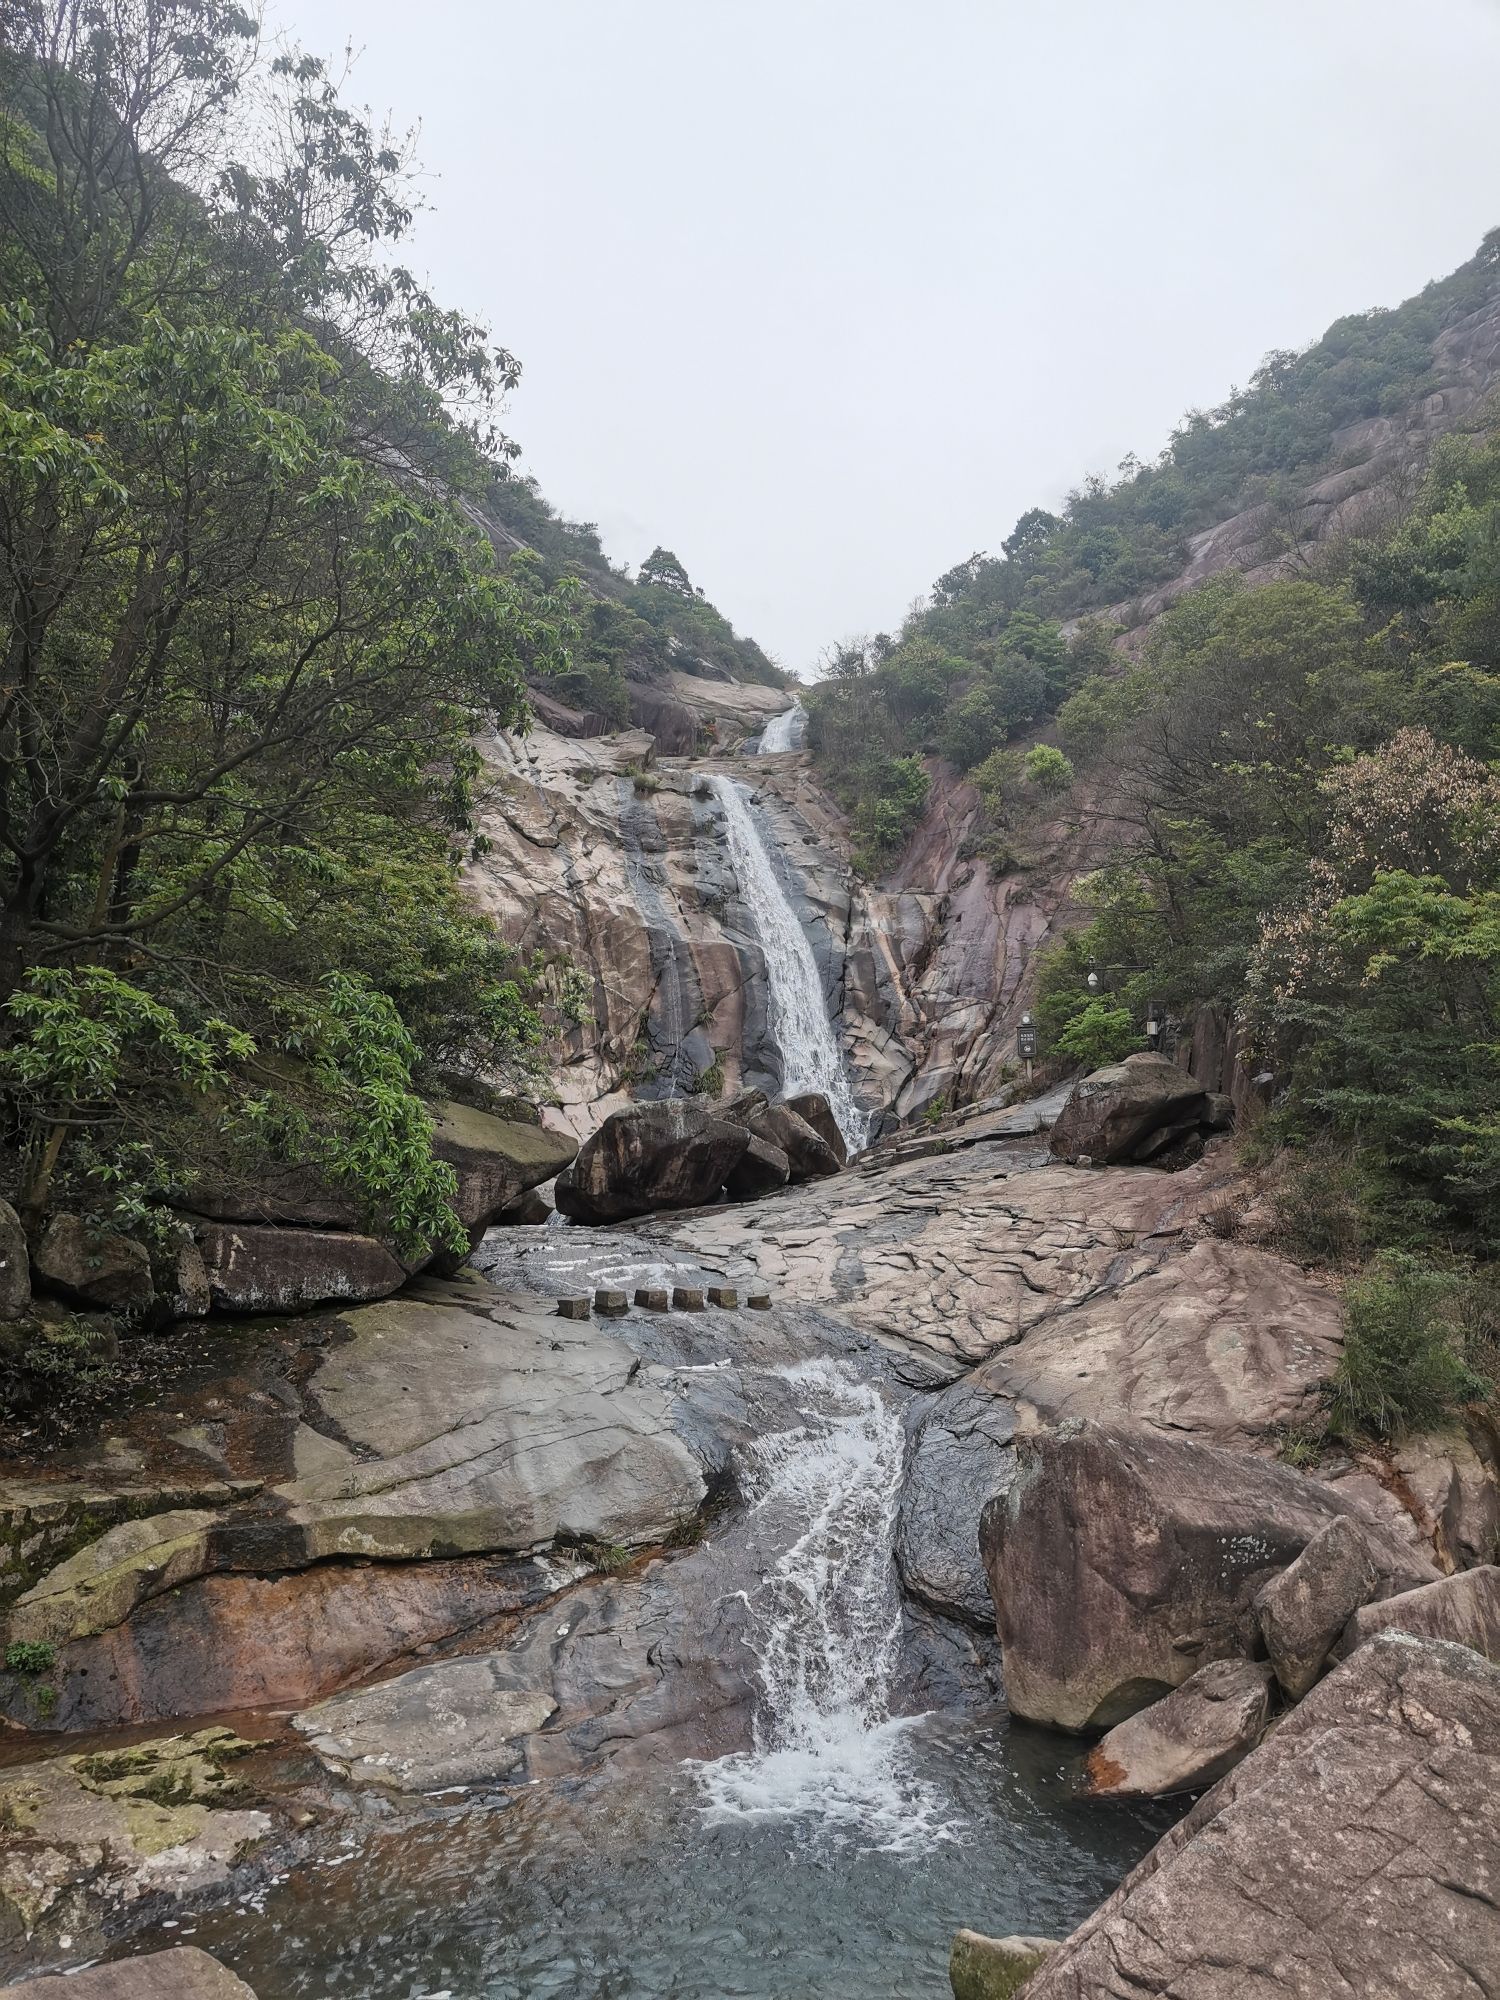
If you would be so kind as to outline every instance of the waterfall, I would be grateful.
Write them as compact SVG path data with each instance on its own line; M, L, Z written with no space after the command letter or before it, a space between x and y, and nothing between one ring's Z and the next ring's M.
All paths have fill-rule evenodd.
M864 1144L868 1121L854 1100L847 1070L833 1030L811 945L778 879L742 788L726 776L714 776L709 782L723 808L727 845L740 891L765 959L771 1028L781 1057L783 1094L790 1096L813 1090L825 1094L851 1152Z
M750 1503L751 1534L767 1551L762 1581L745 1599L760 1691L752 1750L698 1767L698 1782L713 1818L796 1818L859 1831L879 1847L908 1847L948 1836L936 1794L908 1769L909 1721L891 1717L890 1705L899 1659L901 1612L892 1554L905 1442L900 1418L872 1384L860 1381L846 1364L821 1358L780 1371L797 1389L806 1420L796 1428L760 1439L743 1453L738 1469Z
M764 755L786 752L800 747L803 727L805 723L805 713L799 701L794 701L791 707L774 715L763 730L757 749L757 754Z

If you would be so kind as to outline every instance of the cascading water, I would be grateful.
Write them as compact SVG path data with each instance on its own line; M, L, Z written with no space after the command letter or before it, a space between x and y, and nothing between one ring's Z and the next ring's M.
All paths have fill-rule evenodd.
M764 729L757 747L757 755L767 755L787 752L800 747L801 734L806 714L798 700L791 707L773 716Z
M851 1152L864 1145L868 1121L854 1100L846 1067L829 1017L812 947L778 879L742 787L721 774L709 781L722 807L729 855L765 961L771 1026L781 1056L783 1093L789 1096L812 1091L825 1094Z
M911 1724L890 1714L902 1623L892 1554L905 1438L900 1420L876 1388L842 1363L821 1359L782 1371L807 1412L804 1424L757 1441L740 1462L755 1535L771 1552L760 1586L746 1598L760 1690L753 1750L698 1767L699 1782L713 1818L798 1819L851 1832L882 1848L907 1848L949 1835L937 1794L909 1771L904 1748Z

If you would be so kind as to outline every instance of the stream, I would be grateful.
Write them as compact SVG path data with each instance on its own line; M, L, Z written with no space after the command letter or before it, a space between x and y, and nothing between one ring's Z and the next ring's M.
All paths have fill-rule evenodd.
M1101 1808L1073 1800L1076 1743L1010 1724L990 1698L911 1713L911 1639L894 1572L893 1542L905 1447L900 1393L866 1350L771 1363L693 1363L708 1408L723 1399L752 1403L733 1461L741 1505L711 1550L721 1603L742 1603L744 1618L728 1628L754 1698L751 1744L713 1759L624 1756L578 1777L387 1804L377 1795L304 1862L227 1908L136 1939L133 1950L189 1939L222 1957L266 2000L342 1995L354 2000L723 2000L723 1996L822 1996L822 2000L943 2000L950 1938L959 1926L1063 1934L1088 1914L1176 1816L1169 1808ZM612 1250L626 1279L631 1240L582 1230L513 1250L493 1234L494 1279L550 1284L564 1263ZM792 1338L810 1349L815 1329L797 1320ZM685 1579L697 1555L666 1567Z

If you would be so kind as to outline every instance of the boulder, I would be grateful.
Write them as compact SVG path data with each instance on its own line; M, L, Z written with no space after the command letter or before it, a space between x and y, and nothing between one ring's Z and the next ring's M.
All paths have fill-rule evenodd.
M848 1155L847 1145L827 1096L820 1092L805 1092L785 1098L785 1107L797 1116L823 1139L841 1167L847 1163Z
M612 1114L584 1144L572 1165L557 1176L555 1193L559 1211L581 1222L603 1224L659 1210L700 1206L713 1202L750 1145L748 1129L687 1100L638 1104Z
M1051 1953L1059 1948L1056 1940L1027 1936L994 1938L966 1929L956 1933L950 1953L949 1974L954 2000L1013 2000Z
M518 1772L524 1762L524 1738L542 1727L558 1705L549 1693L518 1689L511 1683L504 1654L438 1662L373 1686L336 1696L294 1716L293 1725L309 1736L320 1758L358 1782L426 1792L500 1778Z
M1058 1158L1071 1159L1087 1156L1095 1165L1116 1163L1132 1158L1151 1136L1169 1125L1184 1130L1197 1124L1205 1111L1208 1095L1201 1085L1165 1057L1144 1051L1096 1071L1078 1082L1052 1129L1049 1148Z
M46 1289L76 1303L116 1311L143 1310L152 1303L153 1289L149 1254L145 1246L114 1232L96 1229L79 1216L64 1213L52 1216L31 1259L33 1278Z
M393 1560L501 1551L524 1554L562 1541L634 1546L663 1540L698 1510L707 1491L697 1459L673 1430L674 1396L666 1381L642 1371L638 1355L612 1331L587 1318L563 1327L546 1304L501 1306L480 1289L471 1310L450 1301L408 1296L344 1315L351 1338L327 1350L308 1386L308 1399L362 1458L302 1477L279 1489L286 1516L264 1525L267 1541L252 1566L264 1569L351 1555Z
M433 1153L454 1167L459 1186L454 1205L462 1223L471 1229L487 1226L526 1191L548 1181L573 1161L579 1148L574 1138L530 1123L507 1120L453 1099L430 1105L434 1123Z
M1050 1432L1018 1439L1016 1470L1008 1491L988 1504L981 1519L980 1543L995 1609L1009 1706L1018 1716L1068 1729L1108 1728L1180 1685L1208 1660L1249 1656L1259 1643L1254 1601L1262 1586L1291 1563L1330 1519L1357 1512L1326 1485L1285 1465L1139 1427L1069 1419ZM1386 1589L1408 1588L1431 1579L1435 1569L1372 1523L1369 1544Z
M131 1913L161 1919L175 1904L209 1901L229 1887L237 1863L273 1830L266 1812L221 1803L234 1787L224 1782L222 1764L243 1747L226 1732L214 1730L129 1746L130 1771L122 1773L115 1753L57 1756L0 1771L0 1954L0 1975L26 1970L59 1953L71 1961L100 1954Z
M1266 1663L1227 1659L1208 1662L1172 1693L1111 1729L1091 1751L1086 1762L1088 1792L1097 1797L1160 1797L1204 1789L1218 1781L1258 1743L1270 1717L1272 1670Z
M1465 1648L1386 1633L1357 1650L1181 1820L1035 1975L1025 2000L1106 2000L1106 1996L1182 1996L1189 2000L1472 2000L1493 1989L1500 1953L1495 1873L1500 1846L1500 1672Z
M0 2000L256 2000L252 1989L216 1959L194 1946L179 1946L66 1974L55 1974L0 1988Z
M1349 1517L1337 1517L1316 1534L1294 1561L1257 1593L1256 1612L1265 1648L1283 1690L1294 1701L1302 1699L1317 1680L1332 1646L1353 1614L1376 1594L1380 1585L1377 1568L1362 1527Z
M502 1227L523 1226L545 1226L555 1212L553 1204L537 1186L527 1190L495 1217L495 1224Z
M264 1313L294 1312L333 1302L354 1303L383 1298L405 1283L407 1271L387 1247L372 1237L345 1232L229 1224L199 1219L193 1231L204 1261L213 1307L224 1312Z
M841 1157L818 1131L784 1103L772 1103L750 1123L753 1135L780 1149L788 1159L790 1178L794 1183L838 1174L843 1163Z
M1500 1665L1500 1567L1488 1565L1439 1579L1424 1586L1375 1602L1368 1602L1354 1612L1334 1651L1342 1658L1381 1631L1451 1641L1469 1648Z
M990 1393L969 1376L933 1396L916 1399L907 1423L911 1426L897 1516L895 1557L903 1588L939 1612L982 1627L992 1625L994 1615L976 1529L986 1503L1009 1484L1014 1464L1015 1407L1009 1399Z
M725 1180L725 1192L732 1201L752 1200L786 1185L790 1175L790 1165L786 1154L778 1147L752 1134L748 1148Z
M32 1299L28 1250L24 1229L15 1211L8 1203L0 1199L0 1319L16 1318L25 1313Z
M57 1645L101 1633L120 1623L139 1604L210 1569L209 1538L218 1516L205 1509L179 1509L117 1524L56 1567L14 1601L5 1623L6 1641Z

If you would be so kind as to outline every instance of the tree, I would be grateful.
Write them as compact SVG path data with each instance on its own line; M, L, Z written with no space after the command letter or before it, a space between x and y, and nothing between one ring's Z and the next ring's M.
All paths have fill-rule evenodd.
M659 587L685 597L691 597L696 594L684 566L673 552L658 545L640 567L639 582L647 587Z
M0 707L0 1069L21 1118L32 1197L52 1179L59 1133L78 1130L77 1171L108 1179L150 1110L163 1172L185 1098L211 1092L225 1119L314 1138L401 1230L449 1231L440 1177L424 1174L411 1153L421 1115L369 1097L374 1063L387 1093L444 1049L516 1055L535 1031L507 954L458 903L453 873L472 828L476 728L525 721L524 674L564 661L572 601L519 559L505 568L457 503L492 478L498 441L485 414L516 368L472 321L444 311L382 255L408 221L403 155L344 106L320 65L295 55L261 61L248 15L221 0L21 0L0 66L0 579L10 613ZM229 150L235 103L252 104L250 161ZM119 1057L75 1066L104 1037Z

